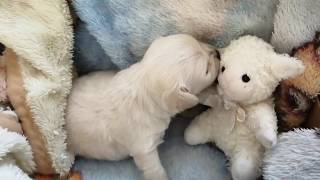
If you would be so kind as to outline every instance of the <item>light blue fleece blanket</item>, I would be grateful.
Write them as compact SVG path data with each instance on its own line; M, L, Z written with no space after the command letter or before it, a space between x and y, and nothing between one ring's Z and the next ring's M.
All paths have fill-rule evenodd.
M75 64L80 74L86 73L92 71L118 68L122 69L141 59L147 48L154 39L160 36L164 36L179 33L187 33L196 36L197 38L220 47L224 47L233 39L245 34L251 34L256 35L266 40L270 39L273 27L273 20L274 14L278 0L270 0L266 1L256 0L199 0L195 1L159 0L73 0L76 11L83 22L76 28L75 55Z

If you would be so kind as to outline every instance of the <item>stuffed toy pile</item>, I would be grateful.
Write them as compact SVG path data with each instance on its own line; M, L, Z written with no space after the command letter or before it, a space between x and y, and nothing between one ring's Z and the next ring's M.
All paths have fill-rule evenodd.
M243 36L250 35L260 38L274 47L274 53L286 53L302 61L306 70L295 78L293 73L285 78L275 92L275 109L278 121L278 127L281 132L290 131L279 135L276 145L273 141L261 142L251 133L252 140L265 152L263 144L268 147L265 158L258 157L261 168L254 176L262 175L265 179L317 179L320 175L318 167L319 137L318 130L293 130L293 128L319 127L317 115L319 111L319 37L314 34L320 30L320 0L300 0L188 0L182 1L170 0L6 0L0 0L0 52L1 56L0 73L0 179L29 179L37 174L66 177L72 167L81 172L84 179L142 179L141 174L130 158L119 162L97 161L79 157L74 162L74 155L68 151L66 141L65 116L68 96L72 85L72 64L80 76L99 70L118 70L126 68L141 60L150 44L158 37L182 33L191 35L200 41L221 49L221 58L225 59L223 49L236 39ZM230 174L228 168L228 159L216 146L205 144L194 146L187 145L183 137L185 129L193 118L208 108L200 105L174 117L159 148L159 156L169 178L177 180L199 179L203 180L222 179L231 179L234 173ZM236 117L235 126L248 116L242 103L230 101L222 88L216 96L204 98L204 104L215 106L223 111L230 111L229 116ZM269 91L274 91L276 84L269 89L264 100L272 97ZM217 111L213 108L200 115L204 117L206 112ZM243 80L254 80L249 75ZM224 147L217 144L225 153ZM203 142L218 140L207 140Z

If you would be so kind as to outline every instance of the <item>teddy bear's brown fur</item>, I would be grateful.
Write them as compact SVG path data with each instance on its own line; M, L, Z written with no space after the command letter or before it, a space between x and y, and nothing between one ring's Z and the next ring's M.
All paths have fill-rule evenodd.
M304 73L294 78L283 81L278 88L276 92L276 109L279 121L279 131L288 131L294 128L302 126L307 123L311 109L320 91L320 32L317 32L314 40L305 44L302 46L293 50L292 55L296 57L304 62L306 68Z

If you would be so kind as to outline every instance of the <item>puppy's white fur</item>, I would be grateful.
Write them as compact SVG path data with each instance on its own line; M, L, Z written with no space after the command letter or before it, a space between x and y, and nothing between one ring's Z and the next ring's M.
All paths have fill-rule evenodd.
M198 103L197 94L212 83L217 75L219 66L215 51L210 46L197 41L189 35L173 35L155 40L147 51L142 61L119 73L111 72L99 72L90 74L75 81L70 97L67 112L67 120L68 142L71 150L76 154L98 159L119 160L132 155L136 164L144 173L145 179L167 179L167 175L160 162L157 151L157 147L162 141L162 137L170 122L170 117Z
M213 108L202 114L190 124L185 133L185 138L188 143L193 145L210 141L215 142L226 154L230 158L232 178L236 180L252 180L258 178L261 174L260 168L263 156L264 148L269 148L275 145L277 141L277 120L272 99L272 93L278 84L283 79L290 78L302 73L304 69L302 62L290 57L286 55L276 54L271 46L262 40L252 36L246 36L233 41L222 53L221 64L221 71L218 78L219 83L218 90L210 88L205 90L203 94L199 97L205 101L203 102ZM228 107L226 101L234 105ZM201 96L209 96L205 99Z

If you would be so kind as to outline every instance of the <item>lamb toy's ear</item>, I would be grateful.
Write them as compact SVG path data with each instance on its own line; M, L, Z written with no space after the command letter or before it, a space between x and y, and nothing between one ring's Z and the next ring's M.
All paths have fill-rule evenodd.
M303 73L305 68L302 62L302 61L299 60L293 57L291 57L287 55L282 55L276 54L272 60L271 66L271 70L276 77L280 80L289 79L287 78L292 78L299 75Z

